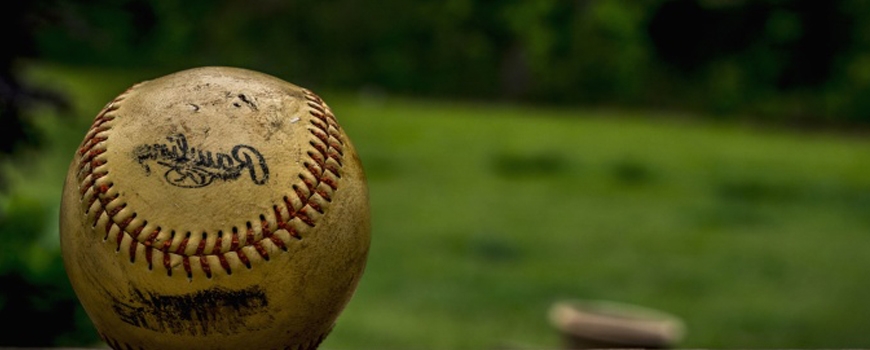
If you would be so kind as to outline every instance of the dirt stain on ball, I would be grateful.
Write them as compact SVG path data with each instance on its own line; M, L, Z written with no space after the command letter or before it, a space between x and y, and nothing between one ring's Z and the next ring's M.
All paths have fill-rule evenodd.
M232 290L220 287L215 287L189 294L177 295L158 295L133 289L129 300L115 300L114 310L125 323L159 332L165 332L184 335L234 334L248 329L248 318L255 316L261 317L266 314L264 310L268 305L268 301L263 290L255 286L240 290Z

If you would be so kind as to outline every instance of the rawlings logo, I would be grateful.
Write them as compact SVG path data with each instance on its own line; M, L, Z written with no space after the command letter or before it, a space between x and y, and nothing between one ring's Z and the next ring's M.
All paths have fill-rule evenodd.
M183 133L166 137L168 144L146 144L137 146L133 151L133 156L145 170L148 176L152 172L148 162L153 162L167 169L163 176L170 185L185 188L198 188L207 186L217 180L229 181L237 179L247 172L254 184L259 185L265 184L269 176L269 170L264 157L257 149L251 146L242 144L236 145L227 153L215 152L189 147L187 139Z

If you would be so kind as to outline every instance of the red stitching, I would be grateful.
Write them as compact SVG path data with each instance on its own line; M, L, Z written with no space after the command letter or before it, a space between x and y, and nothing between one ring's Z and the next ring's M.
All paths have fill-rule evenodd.
M327 128L327 131L332 138L333 138L340 143L339 144L343 146L344 144L341 138L340 132L337 129L333 128Z
M175 252L175 254L181 255L185 255L185 251L187 247L189 240L189 232L188 235L184 238L183 239L177 248Z
M306 207L303 207L303 209L297 212L297 216L300 220L306 224L311 227L314 227L315 225L314 221L304 210L304 208L309 207L306 205Z
M211 269L206 255L200 255L200 265L201 267L205 273L207 278L211 278L212 276Z
M297 240L301 239L301 237L295 228L295 227L290 226L287 230L291 237L296 238Z
M113 218L122 210L126 207L126 204L122 204L115 208L109 213L109 217L112 218Z
M309 193L314 193L316 186L316 185L312 180L300 175L300 178L306 186L306 187L309 191Z
M319 213L323 215L324 211L322 207L320 205L313 201L312 201L308 203L309 208L310 207Z
M153 246L154 243L160 231L159 227L158 229L155 229L145 241L146 246ZM143 226L144 228L144 223Z
M319 129L323 130L327 130L328 128L328 126L327 125L322 123L319 119L312 119L311 118L310 123Z
M105 123L114 119L115 118L111 116L107 116L106 113L119 109L118 108L117 106L113 106L105 110L99 115L97 117L92 125L92 129L100 126Z
M197 247L197 249L195 255L202 255L205 249L206 241L206 235L204 234Z
M308 106L315 109L316 110L322 114L325 113L324 108L320 102L316 100L311 100L309 97L310 102L307 103Z
M122 243L124 236L123 231L118 231L116 238L117 244L116 251L120 251ZM106 225L108 226L106 228L108 233L111 228L111 221L111 220L109 220L110 223Z
M121 230L122 231L126 231L127 227L136 216L135 214L125 219L119 224L118 225ZM141 232L141 227L140 229L136 229ZM132 235L131 236L135 237L138 235ZM136 232L135 230L134 233Z
M332 159L336 161L339 165L342 165L341 158L343 157L343 153L335 149L330 149L331 152L328 152L328 156Z
M292 187L296 195L300 198L305 198L306 196L305 194L299 186L294 184L293 187ZM293 216L297 215L296 214L295 210L293 213ZM304 201L303 204L304 206Z
M327 163L326 162L324 168L328 171L335 175L336 177L340 178L340 170L338 167L338 166Z
M255 241L254 240L254 232L252 227L249 222L248 225L246 235L245 244L248 245L252 244L251 242Z
M112 183L97 184L98 180L107 175L106 171L98 172L94 171L107 162L103 159L98 159L107 149L96 147L109 139L104 133L112 129L108 122L115 120L115 116L110 114L120 108L119 103L133 87L108 104L97 116L79 148L78 178L81 184L80 194L86 203L85 214L89 212L94 203L99 201L100 205L94 212L94 227L104 212L107 216L105 231L107 240L113 226L119 226L115 241L119 252L125 235L132 236L128 252L131 262L135 262L139 244L144 244L148 268L152 268L153 250L160 250L163 255L163 265L168 275L172 275L171 254L181 255L183 268L192 279L191 257L199 257L202 270L210 279L212 271L207 255L216 255L222 269L231 274L231 267L226 255L234 251L242 263L251 269L251 261L243 250L238 230L233 227L229 250L221 253L223 237L220 231L210 252L206 254L207 233L203 232L203 236L193 254L185 255L190 241L190 233L181 241L175 251L171 250L174 235L160 244L156 240L162 230L158 227L143 240L138 240L148 221L128 232L128 228L136 217L136 212L119 222L115 218L128 204L122 203L110 211L106 210L110 203L119 198L119 194L108 196ZM342 159L344 154L340 128L331 111L321 98L304 89L304 95L310 108L309 113L312 117L309 130L314 139L309 143L317 152L306 152L313 162L305 162L305 168L314 177L298 176L309 192L296 185L292 186L293 193L298 196L301 205L299 210L295 209L292 201L285 196L283 201L288 213L286 219L281 212L281 208L274 206L277 229L283 229L294 239L302 239L298 231L290 222L294 218L313 228L316 223L306 208L324 214L323 206L311 198L316 194L329 203L332 199L330 192L318 185L323 182L333 191L337 190L338 184L333 177L341 178ZM269 260L268 251L263 243L267 239L284 251L288 250L285 241L275 234L265 217L261 215L261 239L256 241L252 224L247 224L244 240L245 246L252 246L256 253Z
M148 266L149 270L152 269L152 263L153 249L150 245L146 245L145 251L146 255L146 259L148 263Z
M328 155L328 151L326 146L322 144L317 143L313 141L309 142L310 146L311 145L322 154L327 155Z
M227 254L215 254L217 255L220 262L221 267L228 273L226 274L232 274L231 268L225 256Z
M131 233L131 236L135 238L138 237L141 233L144 228L144 226L141 226L137 228ZM142 243L145 244L146 246L150 246L150 243ZM135 239L134 239L134 241L138 241ZM132 220L132 217L129 219Z
M321 179L323 183L327 184L330 187L334 190L335 190L338 188L338 184L333 179L326 177L325 177Z
M106 237L110 234L111 228L113 225L113 221L112 223L111 217L109 217L105 227ZM118 245L117 250L120 250L121 240L124 236L120 230L117 236L117 243Z
M281 249L285 251L287 251L288 248L286 246L283 240L282 240L277 236L273 235L268 238L273 242L273 243Z
M311 163L306 162L305 164L304 162L304 167L310 172L313 174L318 176L322 174L322 170L317 168L316 166Z
M183 266L189 278L193 277L192 276L192 272L190 264L190 257L188 256L183 256Z
M102 206L101 206L95 211L94 216L93 222L92 224L92 228L96 228L99 219L104 211ZM109 239L108 238L108 231L107 231L105 236L104 237L104 241Z
M343 151L342 146L338 141L333 139L329 139L329 143L328 141L329 146L337 152L338 152L338 154L343 156Z
M171 242L172 241L168 240L164 242L163 249L159 249L162 251L163 255L163 263L168 275L171 276L172 272L170 256L168 251L170 246Z
M322 197L325 201L330 202L332 201L331 196L324 190L318 189L316 193Z
M257 241L252 245L256 248L255 249L263 258L264 259L268 261L269 257L268 253L265 248L262 244L261 241Z
M84 154L91 150L96 144L106 141L107 139L106 137L90 136L92 137L85 139L87 140L80 149L80 154Z
M220 254L220 250L222 246L223 232L219 231L214 245L212 249L211 255L218 255Z
M261 232L264 238L271 236L274 233L270 230L268 221L266 221L262 214L261 217Z
M311 129L310 132L321 141L328 144L329 140L329 136L324 132L321 131L317 129Z
M85 153L85 156L79 166L79 170L80 170L91 163L89 162L93 159L106 151L102 149L95 150L92 149Z
M132 240L130 246L129 250L130 260L131 263L135 261L136 251L139 242L135 240ZM119 236L122 236L122 232L119 232Z
M92 175L88 175L90 176L86 178L86 182L82 184L81 188L80 189L80 193L83 197L86 194L89 189L91 189L95 181L95 180ZM97 196L92 196L93 199L97 198L95 197ZM94 200L89 201L92 203L93 201Z
M274 207L273 205L273 211L276 218L276 225L279 230L282 229L286 229L288 223L284 221L280 210L276 204Z
M232 237L230 251L235 251L239 250L240 243L237 229L235 227L233 228Z
M238 249L236 252L239 258L248 269L252 268L251 267L251 264L248 258L242 249Z
M322 154L308 151L307 153L316 163L322 167L324 167L325 163L325 160Z

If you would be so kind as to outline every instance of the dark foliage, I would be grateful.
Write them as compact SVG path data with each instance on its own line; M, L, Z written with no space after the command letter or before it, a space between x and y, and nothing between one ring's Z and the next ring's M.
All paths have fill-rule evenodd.
M870 18L870 5L861 1L763 0L755 1L665 0L499 1L472 0L441 2L384 1L374 4L354 0L285 2L262 0L248 2L191 0L186 1L94 0L77 2L57 0L50 21L36 30L36 52L46 59L80 64L159 68L167 71L199 65L237 65L263 70L313 88L374 89L402 94L477 99L508 99L535 103L598 104L685 109L718 115L746 115L771 121L811 121L819 124L870 123L864 93L870 85L870 60L864 58L870 39L862 37Z

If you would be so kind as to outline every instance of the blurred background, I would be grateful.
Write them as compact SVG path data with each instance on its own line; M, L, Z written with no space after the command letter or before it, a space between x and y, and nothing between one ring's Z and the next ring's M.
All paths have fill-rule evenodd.
M328 102L360 153L369 180L373 222L372 248L366 273L355 296L322 347L333 349L476 349L561 347L562 337L546 315L553 302L572 299L612 300L661 310L680 317L687 329L675 346L702 348L858 348L870 346L870 273L870 176L870 1L763 0L381 1L32 0L7 3L0 15L5 44L0 56L0 237L0 346L100 346L99 339L71 290L60 259L57 218L62 183L74 152L100 107L134 83L200 65L229 65L258 70L314 90Z

